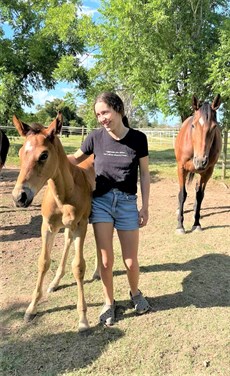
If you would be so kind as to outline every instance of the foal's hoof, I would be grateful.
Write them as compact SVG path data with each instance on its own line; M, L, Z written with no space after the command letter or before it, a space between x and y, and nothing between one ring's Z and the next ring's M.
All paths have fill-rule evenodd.
M100 280L101 279L100 274L96 271L95 271L92 277L93 280Z
M47 290L47 293L51 293L56 291L57 289L57 287L55 286L49 286Z
M25 313L24 318L24 322L27 323L31 322L36 316L38 314L35 314Z
M179 228L177 229L176 230L176 234L183 235L185 234L185 230L183 228Z
M81 332L87 331L90 327L87 321L87 323L85 322L80 322L78 327L78 331Z

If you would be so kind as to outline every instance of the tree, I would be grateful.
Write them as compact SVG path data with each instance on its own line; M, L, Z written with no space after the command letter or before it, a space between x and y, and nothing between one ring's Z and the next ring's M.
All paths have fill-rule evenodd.
M80 64L80 57L84 52L84 42L79 33L80 22L77 16L77 10L81 3L79 0L42 0L38 1L32 0L0 0L0 19L1 23L0 30L0 92L1 96L0 103L0 111L1 121L7 123L16 107L21 108L23 104L32 105L32 97L28 94L31 87L35 90L43 88L49 89L53 88L58 80L64 80L70 82L74 82L81 89L85 88L88 83L87 72ZM6 24L9 32L11 36L6 36Z
M96 54L97 63L91 71L92 77L97 84L101 82L108 83L118 90L124 90L132 95L134 106L147 106L150 111L157 109L162 111L164 115L179 115L182 121L191 114L191 98L194 93L203 99L207 99L212 95L211 86L206 83L208 76L209 58L217 49L219 45L219 29L226 18L228 0L208 0L204 1L196 0L125 0L101 0L101 22L93 27L88 20L84 22L88 25L87 30L90 35L87 40L90 47L99 47Z
M222 107L223 117L222 123L224 144L223 147L223 158L222 177L225 178L226 174L227 154L228 132L230 128L230 58L230 21L229 19L224 22L222 29L220 31L220 44L214 56L212 59L212 63L209 70L210 74L208 81L212 86L213 91L221 93L222 100L223 104Z

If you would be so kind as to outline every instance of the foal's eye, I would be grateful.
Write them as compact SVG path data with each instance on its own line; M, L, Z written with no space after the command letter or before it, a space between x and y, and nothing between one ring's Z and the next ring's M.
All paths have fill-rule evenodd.
M39 158L38 162L44 162L48 157L48 151L47 153L46 151L42 153Z
M196 125L192 124L192 128L195 128L195 126Z

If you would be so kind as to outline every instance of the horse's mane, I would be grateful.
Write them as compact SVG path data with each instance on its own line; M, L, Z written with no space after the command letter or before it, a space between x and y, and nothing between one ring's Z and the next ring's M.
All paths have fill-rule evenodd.
M208 102L204 102L200 108L199 110L201 115L203 119L209 123L211 121L211 117L214 116L216 116L212 110L212 109L209 103Z
M32 123L30 126L30 132L29 130L28 134L35 134L42 133L42 132L45 128L44 126L38 123Z

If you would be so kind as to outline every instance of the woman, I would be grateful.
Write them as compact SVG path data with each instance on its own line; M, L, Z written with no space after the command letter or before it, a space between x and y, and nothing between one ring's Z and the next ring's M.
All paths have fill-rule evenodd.
M110 92L105 92L98 96L95 102L94 111L101 128L93 131L89 134L79 150L75 153L72 162L79 163L93 153L95 157L94 164L96 176L96 187L93 194L92 209L89 221L93 224L94 232L101 265L100 273L105 297L105 303L100 315L100 322L108 326L113 325L115 320L115 304L113 292L113 266L114 262L113 243L113 237L114 227L117 231L122 251L123 261L127 271L127 275L130 288L130 297L137 314L142 314L149 311L151 307L138 288L139 276L139 266L137 257L139 238L139 227L146 226L148 219L148 208L150 181L148 166L148 150L147 139L144 133L129 128L127 118L124 113L124 104L118 95ZM137 191L138 167L140 174L140 182L142 201L142 206L138 213L137 206Z

